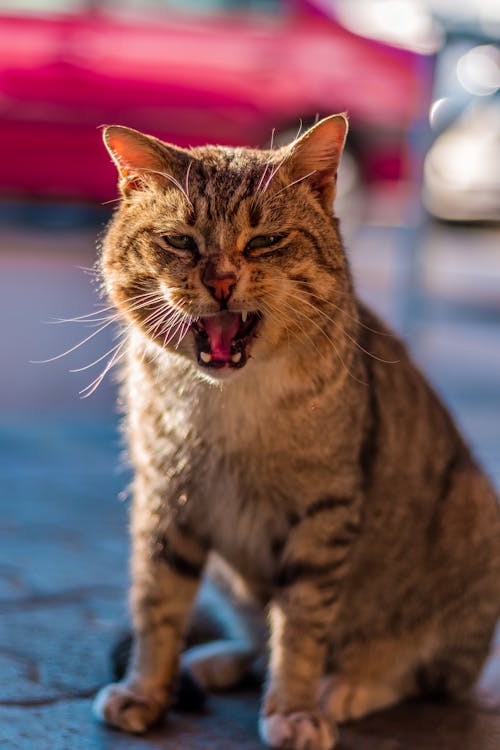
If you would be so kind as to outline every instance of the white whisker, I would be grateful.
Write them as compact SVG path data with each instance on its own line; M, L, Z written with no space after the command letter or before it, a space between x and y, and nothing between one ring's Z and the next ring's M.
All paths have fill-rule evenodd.
M256 199L260 198L259 194L266 192L272 180L286 160L292 153L293 147L301 132L303 124L301 119L299 121L299 127L296 135L292 142L286 147L286 152L283 158L271 172L265 183L264 187L261 192L262 185L267 175L268 168L271 166L273 160L271 156L265 165L265 167L257 185L255 192ZM273 129L272 133L270 150L274 149L273 148L275 129Z
M140 171L148 173L157 174L169 180L173 185L179 189L190 206L193 208L193 205L189 197L184 188L178 180L174 177L168 173L157 170L147 169L144 168Z
M154 327L159 329L157 334L160 336L171 329L181 318L183 314L180 310L173 308L168 302L160 311L160 318L158 324ZM168 315L164 316L166 312Z
M268 170L272 162L271 158L267 161L266 161L265 165L255 191L254 201L256 200L259 195L263 182L267 174L267 170Z
M279 195L284 191L293 186L301 182L311 176L317 172L317 170L312 170L312 171L301 177L293 181L287 185L282 188L272 195L272 198L276 198Z
M314 305L307 300L303 298L303 296L296 295L294 298L307 305L313 310L325 318L329 322L341 330L342 334L346 336L355 346L369 356L378 361L385 364L397 364L401 360L387 360L376 355L372 352L368 351L362 344L350 335L340 321L336 320ZM342 315L342 310L338 308Z
M84 273L89 274L95 276L99 276L100 272L97 268L93 267L87 267L78 265L74 267L78 269L78 270L82 270Z
M91 363L79 368L73 368L68 371L72 373L76 373L84 371L94 366L100 362L115 351L120 345L120 343L114 346L110 349L107 352Z
M357 382L363 385L367 385L368 384L355 376L347 365L340 353L336 344L321 325L316 321L305 313L299 310L296 306L290 305L283 301L282 303L294 314L298 314L316 328L325 338L330 344L339 360L347 373Z
M71 353L90 340L98 334L107 328L114 321L109 321L95 331L75 345L61 354L55 356L45 360L34 361L30 361L31 364L44 364L52 362L57 360Z
M291 143L285 154L285 155L279 162L276 166L270 173L267 179L261 192L264 193L266 192L273 179L281 168L287 159L288 159L292 152Z
M272 311L284 326L287 332L288 342L288 346L290 346L289 330L288 329L287 323L294 327L308 339L312 346L320 357L327 357L324 353L320 351L308 332L300 325L298 321L292 321L288 318L285 318L284 314L275 307L266 302L267 307ZM300 354L300 348L298 345L294 347Z
M107 373L127 352L123 352L119 357L119 352L127 341L125 338L118 347L112 357L108 362L106 366L97 378L96 378L87 386L80 391L79 394L82 398L86 398L93 394L102 382Z
M45 322L48 324L72 323L75 322L85 322L88 320L93 320L95 316L102 315L109 311L116 311L115 305L111 305L107 306L104 306L99 309L89 313L69 318L57 318ZM128 302L134 302L130 309L134 309L139 300L143 300L145 298L157 295L157 292L147 292L131 297ZM113 315L118 319L122 314L115 312Z
M91 320L67 319L56 319L52 320L44 321L44 324L51 325L55 325L71 323L79 323L84 325L88 327L95 327L99 325L104 322L109 321L117 320L121 317L118 313L114 315L111 315L95 318Z
M395 334L390 331L383 331L373 328L366 324L357 317L353 316L330 299L309 290L307 291L307 295L318 300L320 302L330 305L336 309L342 314L355 322L365 329L375 334L386 337L394 338ZM288 279L299 286L306 285L316 290L316 285L311 282L301 280L300 282L292 279ZM341 295L336 291L336 296L342 296L350 298L350 294L345 293Z
M173 323L168 329L167 334L164 340L164 346L167 346L175 337L179 330L179 328L183 323L184 318L184 314L181 312L181 317L177 318L175 327L173 327Z
M186 171L185 182L185 194L187 198L187 199L190 203L192 206L192 204L189 197L189 177L193 162L191 161L190 161Z
M65 323L94 322L97 315L101 315L108 310L112 310L114 309L113 305L108 307L94 311L94 312L79 316L70 318L54 318L44 322L51 325Z
M190 328L191 324L191 319L187 318L181 326L181 329L177 343L175 346L175 349L178 349L188 332Z

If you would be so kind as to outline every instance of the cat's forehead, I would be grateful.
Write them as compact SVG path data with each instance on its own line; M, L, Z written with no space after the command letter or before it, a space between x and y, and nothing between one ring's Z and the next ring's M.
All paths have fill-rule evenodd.
M204 167L222 172L233 173L245 170L251 171L262 166L271 159L272 159L276 152L269 151L244 147L235 147L212 145L207 145L190 149L190 152L196 160Z
M255 186L272 158L272 153L251 149L209 146L192 149L194 161L191 167L193 174L197 176L200 183L206 187L212 187L218 191L237 189L242 185Z
M188 183L189 197L194 207L196 219L215 224L228 226L240 223L257 223L261 216L259 196L265 184L266 175L271 173L271 161L273 153L242 148L210 147L192 149L194 159L189 170Z

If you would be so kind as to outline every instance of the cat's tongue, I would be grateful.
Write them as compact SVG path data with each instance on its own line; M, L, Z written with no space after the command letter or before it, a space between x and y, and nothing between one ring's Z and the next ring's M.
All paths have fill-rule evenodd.
M231 345L240 327L241 317L239 313L233 313L224 311L216 315L203 318L202 322L210 342L211 353L213 359L227 362L231 362Z

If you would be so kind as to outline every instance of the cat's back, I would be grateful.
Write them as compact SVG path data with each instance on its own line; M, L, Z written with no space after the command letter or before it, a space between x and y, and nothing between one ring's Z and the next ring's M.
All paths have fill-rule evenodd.
M365 331L361 339L371 395L365 446L363 455L366 492L362 534L354 549L349 601L346 624L354 617L373 629L379 621L384 629L388 616L400 623L407 619L416 622L436 608L445 606L445 597L459 597L462 591L470 591L483 586L495 597L500 565L500 514L497 493L465 443L451 415L413 362L401 341L366 307L360 305L361 321ZM370 599L379 603L376 612L365 605Z

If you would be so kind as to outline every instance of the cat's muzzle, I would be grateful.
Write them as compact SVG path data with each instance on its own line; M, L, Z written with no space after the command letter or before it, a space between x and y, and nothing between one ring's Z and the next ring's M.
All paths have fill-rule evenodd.
M255 336L261 316L260 312L240 312L222 311L213 315L200 318L193 322L191 327L193 332L197 351L198 363L200 367L217 369L228 368L242 368L248 360L250 344Z

